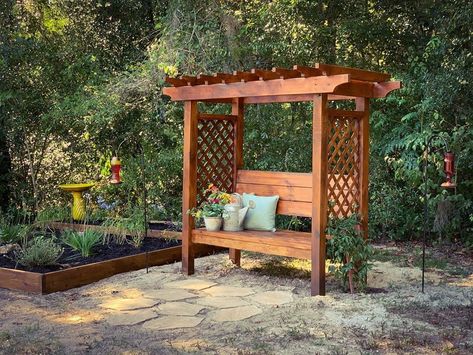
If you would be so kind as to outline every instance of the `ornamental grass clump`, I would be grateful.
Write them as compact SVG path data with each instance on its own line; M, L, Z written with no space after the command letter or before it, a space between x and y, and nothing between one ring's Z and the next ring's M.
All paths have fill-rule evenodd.
M353 214L349 217L345 218L330 218L327 230L327 234L333 237L327 241L327 257L332 260L332 265L330 265L329 270L334 273L335 277L342 281L343 287L353 293L357 290L362 291L367 287L367 275L372 266L370 260L373 254L373 250L361 233L359 218L357 214Z
M16 255L16 262L28 268L49 266L56 265L64 250L52 239L39 236L33 239L29 244L21 249Z
M92 254L93 248L100 244L101 244L103 237L101 233L94 231L90 230L86 230L82 233L68 230L64 232L63 242L74 250L80 253L83 257L90 257Z
M27 242L32 230L31 226L27 225L17 224L19 225L8 225L0 226L0 244L11 244L26 245Z

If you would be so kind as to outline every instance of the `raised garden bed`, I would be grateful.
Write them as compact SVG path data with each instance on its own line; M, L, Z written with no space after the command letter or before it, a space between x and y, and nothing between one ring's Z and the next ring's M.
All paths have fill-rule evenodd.
M26 271L24 267L15 267L16 263L8 258L0 257L0 287L10 289L45 294L69 289L86 285L117 274L149 267L172 263L181 260L180 232L174 231L162 231L149 232L150 237L146 238L140 248L135 248L128 244L118 245L100 245L92 257L84 258L66 247L57 265L45 268L38 268ZM82 230L85 225L61 223L50 226L58 230L67 229ZM196 256L208 255L218 249L204 245L196 246ZM99 226L85 226L89 229L104 228ZM165 235L168 239L163 238Z

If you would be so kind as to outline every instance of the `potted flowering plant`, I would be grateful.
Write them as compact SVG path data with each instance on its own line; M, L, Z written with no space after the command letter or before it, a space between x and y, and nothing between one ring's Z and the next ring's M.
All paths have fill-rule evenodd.
M219 190L214 184L210 184L206 190L204 191L204 195L206 195L206 199L199 206L188 211L188 213L197 219L203 218L205 226L208 231L217 231L221 228L223 219L223 215L225 211L224 205L230 203L232 198L230 194Z

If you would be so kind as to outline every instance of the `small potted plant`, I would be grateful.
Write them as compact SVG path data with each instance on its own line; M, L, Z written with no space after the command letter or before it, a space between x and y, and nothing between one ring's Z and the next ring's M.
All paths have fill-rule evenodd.
M217 231L221 229L223 219L223 215L225 211L224 206L231 201L231 195L225 192L221 191L214 185L210 184L208 188L203 192L207 196L205 201L200 204L197 208L193 208L187 212L197 219L203 218L205 226L208 231Z

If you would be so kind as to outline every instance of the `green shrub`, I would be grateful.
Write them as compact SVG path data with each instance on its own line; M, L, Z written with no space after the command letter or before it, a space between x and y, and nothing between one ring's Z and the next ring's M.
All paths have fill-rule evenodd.
M71 219L71 211L70 207L66 206L52 206L44 209L38 212L36 219L37 222L60 222L67 221Z
M367 274L372 265L369 261L373 254L372 248L362 236L359 226L359 220L357 215L354 214L347 218L330 218L327 233L333 237L327 242L327 256L333 262L330 267L330 271L334 272L336 278L342 281L343 286L345 289L349 288L350 292L354 293L355 289L362 291L366 288L367 282Z
M52 239L48 239L43 236L40 236L33 239L30 244L21 249L16 255L16 262L28 268L36 267L41 266L48 266L55 265L63 253L63 249Z
M116 217L107 219L102 225L108 228L104 238L104 242L108 243L112 240L119 244L123 244L127 242L134 246L135 248L139 248L142 244L145 232L143 211L137 208L131 210L129 217L125 218ZM128 235L132 235L132 238L127 238Z
M63 237L63 242L74 250L80 252L83 257L88 257L92 255L92 249L102 242L103 235L99 232L91 230L86 230L82 233L77 231L65 230Z
M29 236L31 232L31 227L28 225L23 225L19 224L17 225L6 225L0 226L0 244L8 244L12 243L13 244L26 245Z

